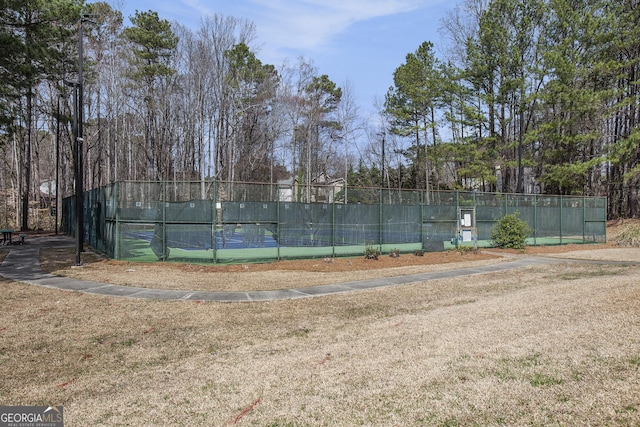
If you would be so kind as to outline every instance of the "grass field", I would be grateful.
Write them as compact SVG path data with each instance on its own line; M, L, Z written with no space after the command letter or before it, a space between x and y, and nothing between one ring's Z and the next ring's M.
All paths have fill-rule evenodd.
M561 263L458 280L446 280L318 298L250 304L139 301L52 290L0 280L0 403L4 405L64 405L65 426L330 426L607 425L640 426L640 266Z

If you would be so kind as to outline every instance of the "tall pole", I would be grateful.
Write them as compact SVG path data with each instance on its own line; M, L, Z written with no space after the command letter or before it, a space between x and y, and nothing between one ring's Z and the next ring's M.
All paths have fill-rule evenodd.
M78 92L79 86L78 82L65 80L64 83L73 88L73 114L72 129L73 139L72 143L73 151L74 176L75 190L75 211L76 253L76 265L81 265L80 253L82 252L82 246L83 242L80 238L80 233L82 229L82 220L79 214L82 210L82 192L80 184L80 177L79 138L78 134L79 130Z
M76 265L81 265L81 253L83 252L84 240L84 232L83 205L84 201L83 190L83 160L82 155L83 149L82 145L83 139L83 56L83 23L89 16L83 15L79 21L78 36L78 82L65 82L74 87L74 159L75 197L76 235Z
M83 115L84 105L83 100L83 23L87 17L83 16L80 21L79 25L78 68L78 108L77 139L76 137L77 145L78 171L76 189L76 203L77 233L77 247L76 264L80 266L80 253L83 252L84 240L84 220L83 216L84 211L83 206L84 201L83 190Z
M74 141L73 145L74 161L75 200L75 209L76 255L76 265L81 265L82 240L81 241L82 220L80 217L80 213L82 210L82 191L80 185L80 175L79 142L78 131L79 133L78 118L78 86L76 82L73 91L74 112L73 119L73 135Z
M57 100L57 104L56 141L56 160L55 183L55 234L58 235L58 223L59 219L58 208L59 178L59 150L60 128L60 98L61 94L58 94Z

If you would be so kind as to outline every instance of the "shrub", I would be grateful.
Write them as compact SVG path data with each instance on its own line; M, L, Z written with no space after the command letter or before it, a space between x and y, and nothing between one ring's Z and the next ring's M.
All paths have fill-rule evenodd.
M400 257L400 250L396 248L393 249L392 248L389 254L389 255L391 258L395 258Z
M376 247L372 246L367 246L365 249L365 259L369 259L378 260L379 255L380 257L380 252Z
M424 250L421 249L417 249L413 251L413 255L416 256L424 256Z
M531 231L526 221L521 220L519 217L519 212L516 211L515 213L506 215L499 220L492 230L491 243L494 247L503 248L524 249L527 236L529 235Z

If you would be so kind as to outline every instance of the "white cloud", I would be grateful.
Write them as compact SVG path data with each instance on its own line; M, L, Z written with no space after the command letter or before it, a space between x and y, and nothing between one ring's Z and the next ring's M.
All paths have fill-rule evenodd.
M297 50L312 50L321 47L355 23L378 17L393 15L417 9L429 1L422 0L294 0L251 0L256 6L256 15L252 17L258 27L259 32L263 34L266 43Z
M247 19L256 23L260 56L263 61L276 64L285 59L301 54L312 57L321 52L334 48L331 43L340 35L345 33L355 24L375 18L385 17L413 11L444 2L448 0L237 0L233 1L191 0L143 0L144 3L153 4L166 12L175 19L190 26L197 26L202 16L216 14Z

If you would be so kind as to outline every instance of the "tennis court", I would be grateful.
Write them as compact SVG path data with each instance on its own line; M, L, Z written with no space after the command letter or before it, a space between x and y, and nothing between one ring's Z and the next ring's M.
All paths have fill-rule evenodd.
M111 258L136 261L235 262L267 261L281 259L362 255L367 247L374 247L383 252L442 251L461 246L489 247L492 228L506 214L516 213L529 224L532 232L527 241L528 245L550 245L606 242L606 197L532 195L466 192L428 192L416 190L387 190L368 188L330 188L318 186L306 192L277 185L218 182L132 182L126 181L86 192L84 201L85 241ZM75 234L74 201L72 197L64 200L63 227L68 234Z

